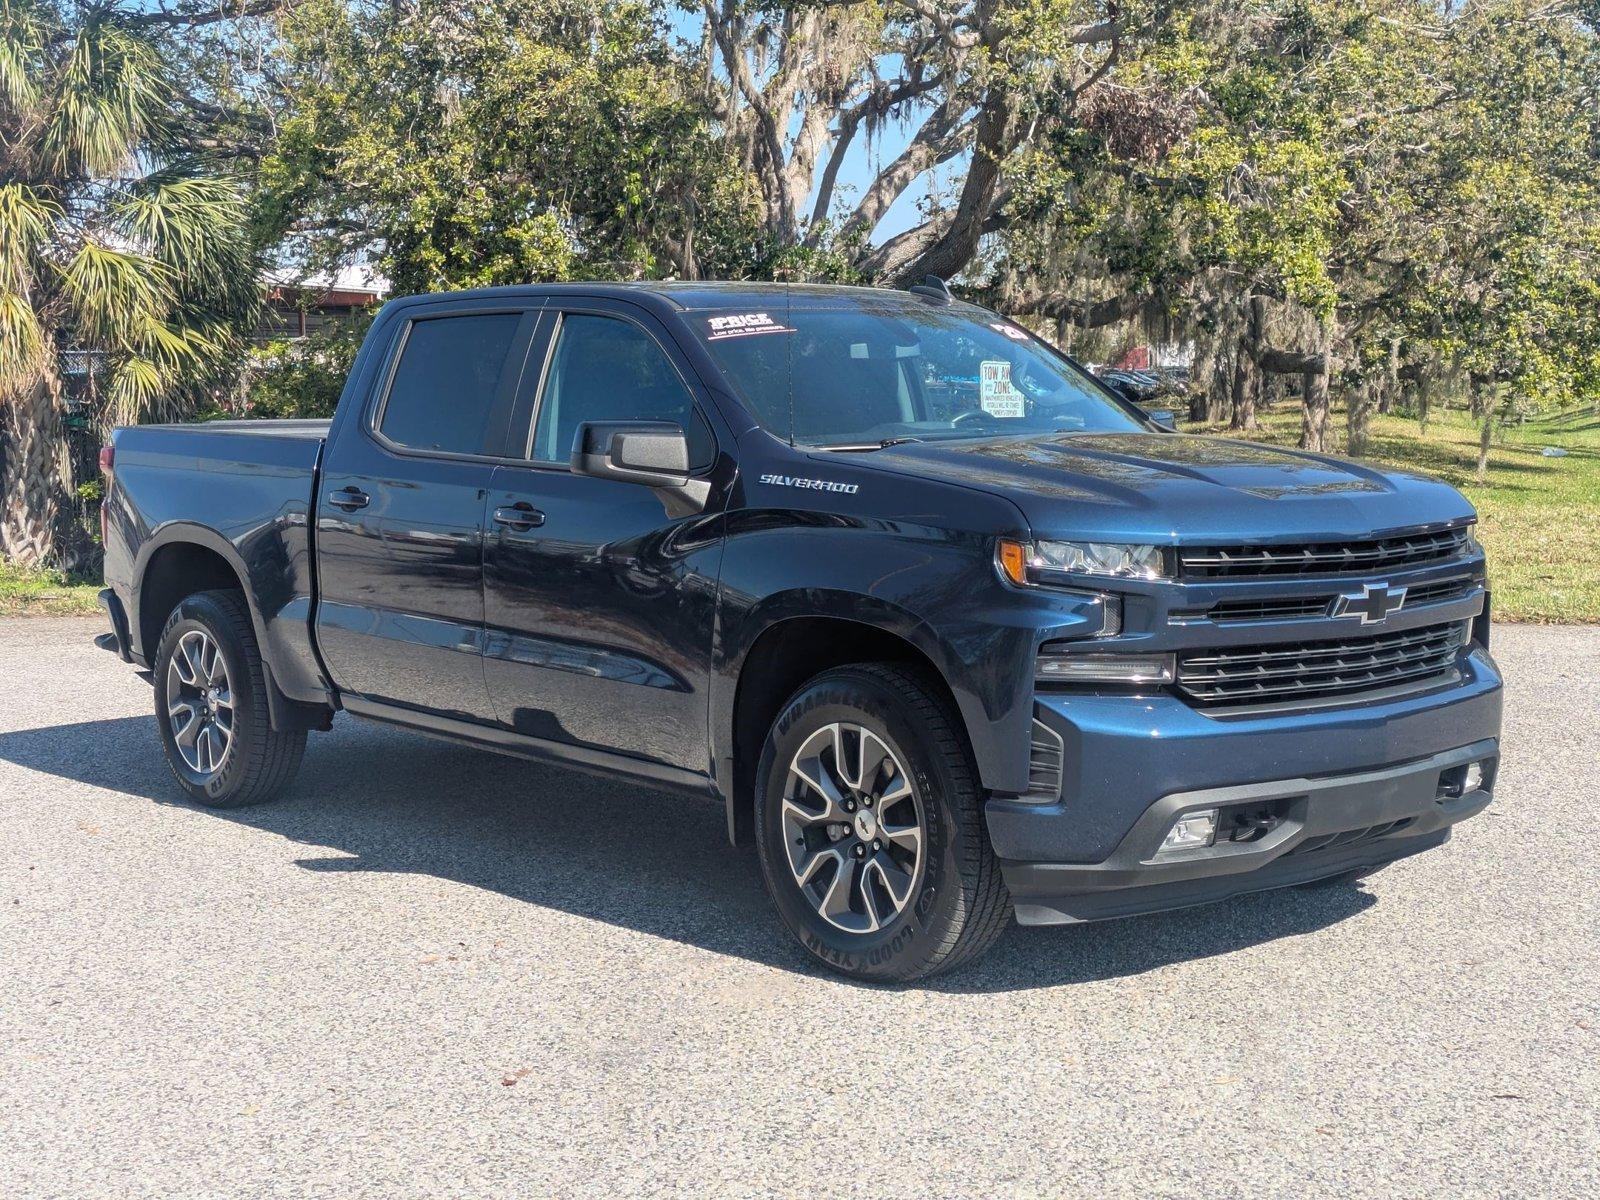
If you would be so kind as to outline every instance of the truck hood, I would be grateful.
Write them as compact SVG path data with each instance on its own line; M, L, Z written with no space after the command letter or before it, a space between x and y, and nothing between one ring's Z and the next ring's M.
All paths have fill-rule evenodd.
M1075 535L1122 541L1185 542L1231 540L1337 540L1370 537L1395 530L1471 519L1475 510L1455 489L1432 478L1404 471L1380 470L1358 462L1227 439L1158 433L1058 434L1041 437L905 443L865 455L866 465L908 475L938 479L1004 495L1020 508L1032 529L1042 535Z

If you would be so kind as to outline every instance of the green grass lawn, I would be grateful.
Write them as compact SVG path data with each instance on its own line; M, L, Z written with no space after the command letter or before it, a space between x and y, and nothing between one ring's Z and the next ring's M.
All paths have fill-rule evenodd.
M51 571L24 571L0 561L0 617L29 616L92 615L102 611L98 603L97 594L102 584L97 580Z
M1424 439L1413 417L1374 417L1368 460L1424 472L1458 487L1480 513L1479 535L1488 555L1495 619L1544 623L1600 621L1600 410L1591 405L1498 430L1491 453L1488 481L1479 484L1474 477L1479 433L1464 411L1435 414ZM1251 439L1294 446L1300 431L1299 404L1287 401L1268 411ZM1336 411L1329 424L1342 442L1345 416ZM1565 449L1566 457L1542 457L1544 446Z

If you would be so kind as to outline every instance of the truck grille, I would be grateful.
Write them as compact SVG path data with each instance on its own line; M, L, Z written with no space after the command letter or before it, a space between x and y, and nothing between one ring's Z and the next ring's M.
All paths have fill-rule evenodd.
M1274 597L1224 601L1213 606L1204 614L1213 622L1226 623L1292 619L1302 617L1327 616L1337 594L1326 593L1301 597ZM1422 604L1458 599L1466 595L1477 585L1471 578L1459 578L1409 587L1405 607L1412 608Z
M1236 545L1180 548L1179 561L1185 577L1235 577L1240 576L1368 573L1447 560L1465 555L1470 531L1464 529L1411 533L1371 541L1272 545Z
M1367 691L1423 681L1449 672L1470 636L1470 624L1455 622L1396 632L1288 645L1179 652L1175 687L1190 701L1203 705L1296 702L1331 696L1354 696Z

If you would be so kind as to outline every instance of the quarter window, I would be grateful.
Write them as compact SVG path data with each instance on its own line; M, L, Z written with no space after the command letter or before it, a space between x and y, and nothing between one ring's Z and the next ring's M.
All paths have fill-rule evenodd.
M670 422L684 429L689 439L692 466L707 466L714 455L714 442L679 375L658 344L640 328L622 319L586 314L571 314L563 316L535 424L530 457L543 462L568 462L580 423L621 420Z
M517 365L508 362L521 318L519 313L500 313L432 318L411 323L381 416L380 431L391 441L406 448L452 453L499 454L508 410L503 391L506 374Z

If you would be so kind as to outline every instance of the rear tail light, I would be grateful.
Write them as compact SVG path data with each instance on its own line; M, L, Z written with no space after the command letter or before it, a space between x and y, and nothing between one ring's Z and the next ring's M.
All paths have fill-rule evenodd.
M100 448L98 459L99 469L109 480L113 474L114 460L115 453L113 444L107 443Z

